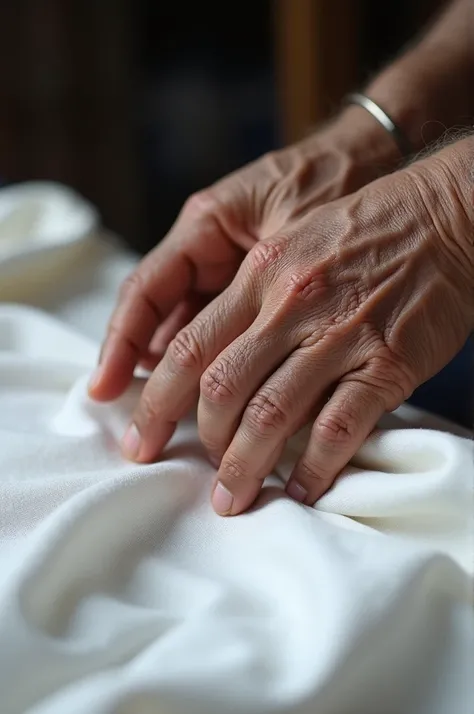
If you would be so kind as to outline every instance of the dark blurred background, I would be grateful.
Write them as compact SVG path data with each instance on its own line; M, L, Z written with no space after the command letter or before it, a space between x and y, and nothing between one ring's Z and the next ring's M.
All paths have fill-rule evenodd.
M98 206L107 226L120 234L133 247L144 252L166 232L187 195L269 149L300 137L310 125L335 112L343 95L363 81L393 55L413 35L439 3L433 0L283 0L230 3L130 0L0 0L0 184L40 178L58 180L77 189Z
M300 138L311 126L336 112L345 93L366 81L406 43L437 10L444 0L276 0L230 3L133 0L0 0L0 184L36 179L57 180L72 186L98 206L105 224L136 250L144 252L162 238L189 194L270 149ZM472 389L471 359L466 348L442 373L415 392L412 402L466 424L472 423L468 399L459 399L460 392Z

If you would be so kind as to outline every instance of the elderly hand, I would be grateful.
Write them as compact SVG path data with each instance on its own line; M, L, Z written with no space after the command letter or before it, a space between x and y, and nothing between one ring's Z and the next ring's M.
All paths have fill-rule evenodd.
M385 412L395 409L421 383L441 369L461 347L474 325L473 285L474 278L472 162L473 138L459 142L408 168L380 179L350 196L313 211L252 247L231 284L175 337L145 387L123 446L129 457L145 463L158 457L180 419L199 395L198 420L200 436L218 470L212 503L220 514L238 514L253 504L264 478L271 472L289 436L311 419L315 419L307 449L295 467L287 488L288 494L307 504L313 504L331 485Z
M150 370L157 366L171 340L209 301L229 285L247 252L259 241L282 231L290 220L321 204L346 194L369 182L383 166L387 171L399 158L396 147L391 138L366 111L353 106L324 129L295 146L270 154L219 182L207 190L194 196L188 201L168 236L140 264L138 268L125 283L102 350L100 367L90 388L92 398L105 401L118 397L128 386L137 363Z
M445 365L461 347L473 326L473 217L471 172L473 139L466 139L410 167L379 180L356 193L324 207L310 210L302 217L273 223L274 234L255 243L228 287L175 336L145 387L123 445L128 457L144 462L157 458L180 420L199 395L198 420L200 436L212 459L220 467L212 501L219 514L238 514L253 502L264 479L276 463L288 437L315 417L309 445L296 467L287 488L289 494L309 505L320 497L359 448L383 412L395 409L415 388ZM129 333L121 322L106 345L110 385L125 356L125 371L119 384L122 390L155 325L155 305L172 308L181 292L179 275L191 279L192 269L179 252L166 247L168 288L153 282L153 261L148 257L149 282L131 282L136 313L128 315ZM198 284L210 290L220 287L230 278L235 245L210 238L209 265L227 265L223 271L197 273ZM146 291L133 293L134 284L154 290L153 308Z

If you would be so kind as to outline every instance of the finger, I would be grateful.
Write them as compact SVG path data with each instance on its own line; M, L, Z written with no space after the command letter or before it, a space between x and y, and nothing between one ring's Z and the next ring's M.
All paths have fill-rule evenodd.
M296 350L256 392L246 407L236 433L220 464L215 488L212 495L213 508L221 515L235 515L247 509L254 501L264 480L274 468L287 439L304 425L313 413L318 413L333 383L340 375L340 362L335 351L334 358L329 365L319 359L316 349L304 349Z
M132 419L132 423L124 438L123 449L126 457L143 462L150 461L157 457L171 436L178 420L187 413L198 396L200 379L203 372L222 350L242 332L246 330L255 317L255 309L250 301L245 299L240 291L230 288L217 298L180 332L170 344L165 355L146 384Z
M140 360L140 365L148 370L153 371L164 355L170 343L177 333L196 317L196 316L210 301L210 296L204 296L193 294L190 297L180 302L167 318L158 327L150 342L146 353Z
M216 464L220 461L230 443L239 424L243 411L249 400L259 387L280 365L293 349L291 335L283 330L277 332L267 325L261 325L258 316L252 325L217 356L202 375L200 382L200 397L198 407L198 423L200 440L207 450L212 462Z
M277 333L259 325L260 315L247 332L236 340L218 356L202 376L198 409L198 424L200 438L215 466L219 466L223 456L239 428L244 431L244 440L253 446L260 441L265 431L263 443L270 449L270 437L280 437L274 421L281 422L294 417L296 421L314 405L315 401L321 398L328 385L339 379L342 349L334 344L330 361L319 356L321 351L318 347L294 349L293 336L283 331ZM252 455L252 463L257 465L256 454Z
M351 379L350 375L340 382L332 397L315 420L306 450L296 465L286 487L286 492L294 499L311 506L329 489L340 472L356 453L375 426L379 419L386 410L385 400L377 389L369 384Z
M107 401L118 397L130 383L135 368L141 357L146 354L149 343L160 323L188 293L193 282L194 266L191 260L182 252L174 250L168 243L159 246L144 259L133 274L125 282L121 290L118 304L111 319L107 336L102 350L100 364L89 386L89 392L92 398L101 401Z
M272 282L278 265L284 258L285 240L274 238L257 246L249 253L242 267L242 273L255 276L257 284L261 280L261 291L264 297L258 317L248 331L233 343L208 367L201 380L200 402L198 408L198 421L200 437L214 464L218 464L236 432L241 416L249 400L256 392L265 379L269 377L308 334L308 318L299 317L308 297L313 300L318 296L311 282L312 291L308 293L306 281L303 288L300 281L289 279L286 285L283 279L280 285L273 287ZM320 350L311 351L315 358L311 369L317 369L317 360L321 360L327 365L328 360L319 355ZM317 386L314 382L310 389L310 395L314 396ZM325 341L329 340L334 346L334 339L326 334Z

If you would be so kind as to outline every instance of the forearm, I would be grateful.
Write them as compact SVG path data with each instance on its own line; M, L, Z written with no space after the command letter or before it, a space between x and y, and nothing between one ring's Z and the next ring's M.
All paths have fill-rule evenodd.
M373 80L364 91L389 114L407 136L415 154L443 135L447 129L457 126L474 126L474 0L453 0L425 34ZM346 172L349 165L350 180L345 187L352 191L377 177L400 167L403 158L395 140L371 114L360 106L348 106L324 129L320 130L299 145L299 149L307 156L319 157L321 144L334 148L336 152L345 156Z
M448 129L454 126L474 124L474 0L453 0L427 33L372 81L366 89L366 94L383 107L408 137L415 152L438 138Z

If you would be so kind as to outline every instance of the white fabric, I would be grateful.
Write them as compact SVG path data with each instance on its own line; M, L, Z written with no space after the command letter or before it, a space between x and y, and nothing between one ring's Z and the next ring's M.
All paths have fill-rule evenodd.
M143 467L122 460L117 444L139 393L139 379L123 398L110 405L96 405L86 397L86 381L97 354L97 344L117 286L134 261L112 248L81 239L79 227L74 246L83 245L83 261L50 260L46 276L32 291L26 272L7 288L16 301L35 302L69 321L69 327L39 311L21 305L0 305L0 714L230 714L282 712L317 714L472 714L474 697L472 670L474 627L472 610L473 534L472 486L474 474L472 442L438 421L439 430L405 428L412 422L429 423L420 412L404 408L388 418L316 509L299 506L285 496L281 488L305 436L303 432L292 441L274 476L268 479L254 510L230 520L212 514L208 493L214 474L200 446L193 419L181 425L160 462ZM9 198L0 192L0 217ZM69 211L78 210L85 206L75 197ZM58 187L48 186L50 202ZM0 276L0 299L6 284ZM0 223L0 242L6 232Z

